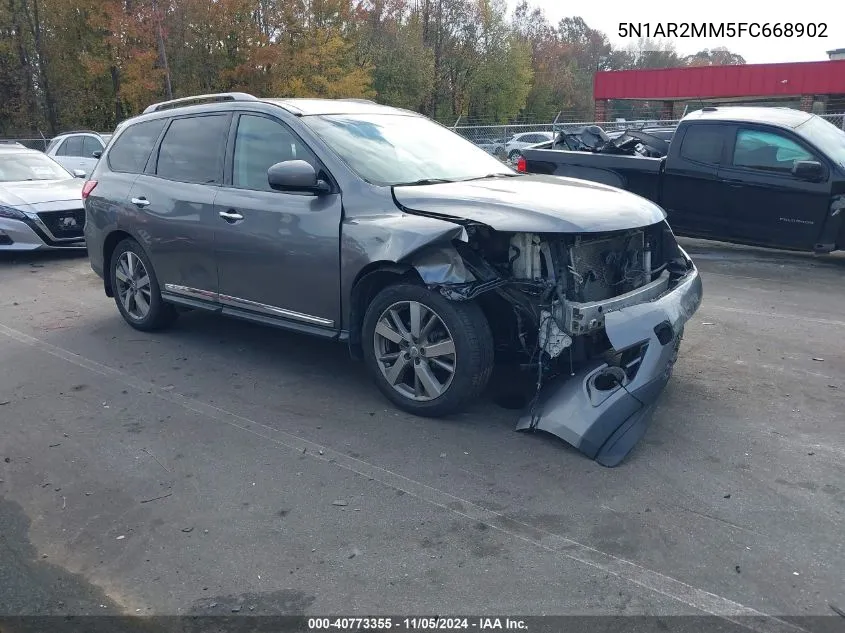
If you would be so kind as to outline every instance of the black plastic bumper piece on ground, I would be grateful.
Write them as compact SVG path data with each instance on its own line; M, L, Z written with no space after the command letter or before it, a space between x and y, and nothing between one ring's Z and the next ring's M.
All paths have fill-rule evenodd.
M613 348L620 351L637 346L644 348L639 368L633 378L614 385L595 379L608 371L607 365L599 363L583 368L576 375L548 385L541 391L539 402L533 417L528 412L518 421L517 430L539 429L554 434L575 447L588 457L608 467L616 466L627 456L645 432L658 399L668 380L678 352L678 347L685 323L699 307L702 295L701 281L697 270L692 270L672 291L655 301L625 308L606 315L605 329Z

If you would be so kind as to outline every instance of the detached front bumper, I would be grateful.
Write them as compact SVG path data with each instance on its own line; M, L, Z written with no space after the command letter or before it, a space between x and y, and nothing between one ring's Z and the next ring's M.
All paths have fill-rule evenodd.
M619 309L605 314L605 331L615 352L641 348L638 366L628 374L599 360L571 376L565 376L541 389L539 401L533 412L525 413L518 422L517 430L539 429L558 436L591 458L608 467L617 466L645 433L657 400L669 379L685 324L697 310L702 300L702 284L698 271L693 267L673 289L656 300Z

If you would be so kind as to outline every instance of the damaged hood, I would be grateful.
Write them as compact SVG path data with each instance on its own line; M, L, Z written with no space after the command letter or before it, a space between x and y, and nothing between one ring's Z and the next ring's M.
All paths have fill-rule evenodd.
M593 182L547 175L524 175L508 177L496 177L462 182L393 187L396 202L407 211L473 221L486 225L498 231L553 233L583 233L621 230L652 225L665 219L666 214L659 206L643 198L623 190Z

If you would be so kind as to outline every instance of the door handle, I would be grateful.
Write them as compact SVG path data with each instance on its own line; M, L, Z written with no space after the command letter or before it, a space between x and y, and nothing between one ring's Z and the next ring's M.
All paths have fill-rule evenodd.
M135 197L131 198L131 203L139 207L146 207L150 205L150 202L146 198L142 196L143 197Z
M238 221L243 220L243 215L234 211L220 211L219 216L228 222L234 222Z

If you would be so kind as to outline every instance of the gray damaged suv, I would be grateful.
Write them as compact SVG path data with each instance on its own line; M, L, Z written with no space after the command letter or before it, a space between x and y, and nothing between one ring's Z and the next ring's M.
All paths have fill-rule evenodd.
M700 305L702 290L698 270L677 243L660 207L630 193L594 183L549 176L518 174L462 137L418 114L359 100L261 99L239 92L182 99L155 105L120 126L84 188L86 237L91 264L125 320L136 329L153 330L169 325L184 308L202 309L345 342L362 359L382 393L403 410L428 417L449 414L468 404L484 390L496 363L528 368L536 389L516 428L542 429L560 437L604 465L617 465L644 432L652 407L669 378L685 323Z

